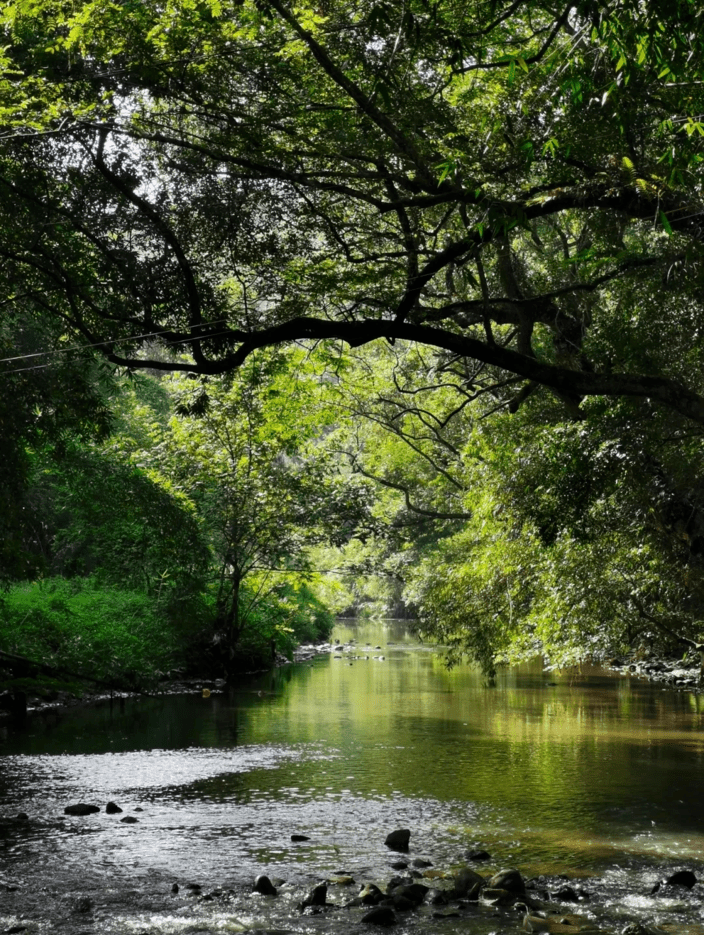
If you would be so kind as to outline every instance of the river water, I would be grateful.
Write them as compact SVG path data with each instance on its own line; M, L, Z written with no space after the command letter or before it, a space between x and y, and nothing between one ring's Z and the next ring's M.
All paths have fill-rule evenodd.
M267 931L346 933L360 930L361 908L332 910L314 916L295 909L309 888L322 880L353 878L356 884L330 883L327 899L340 907L366 882L386 883L399 856L383 846L387 833L399 827L412 830L407 862L420 858L431 862L425 884L437 885L464 863L467 849L486 849L492 860L475 868L484 873L515 866L527 877L547 875L545 887L555 891L560 873L592 897L566 909L613 933L640 918L662 931L704 933L703 883L688 891L649 895L654 884L683 867L704 878L704 698L594 669L549 674L537 663L502 672L492 685L470 666L446 670L440 653L419 643L398 624L338 625L334 635L354 648L250 678L227 692L141 699L33 716L25 726L0 726L0 931L167 933ZM400 916L397 931L487 935L520 931L522 914L472 905L450 918L433 918L433 906ZM252 881L264 872L280 887L276 899L251 893ZM65 804L98 803L101 813L81 818L63 815ZM124 814L105 814L108 800L122 806Z

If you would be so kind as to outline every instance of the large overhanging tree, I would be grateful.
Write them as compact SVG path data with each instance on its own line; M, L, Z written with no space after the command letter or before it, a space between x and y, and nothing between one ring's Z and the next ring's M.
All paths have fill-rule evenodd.
M704 12L696 2L559 2L460 0L301 0L179 0L138 2L19 0L2 5L5 42L0 107L0 269L5 303L57 320L82 344L99 345L111 362L130 368L185 370L211 376L233 370L261 346L306 339L338 339L356 347L377 339L412 341L473 362L476 385L499 387L513 410L538 387L548 387L578 419L585 397L606 395L652 401L695 423L704 424L702 355L704 215L700 179L704 102Z

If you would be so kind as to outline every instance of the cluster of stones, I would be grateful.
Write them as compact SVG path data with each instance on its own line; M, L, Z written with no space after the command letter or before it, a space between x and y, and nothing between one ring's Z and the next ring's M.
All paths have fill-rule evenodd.
M631 661L615 658L607 661L606 666L615 671L628 675L646 678L651 681L663 682L670 688L698 692L704 690L704 682L702 678L703 668L699 661L689 660L690 665L683 665L680 660L654 659Z
M359 650L355 640L351 640L346 644L337 643L329 644L329 651L333 653L333 659L346 659L349 666L355 661L364 660L385 661L385 655L370 655L383 648L379 645L372 647L368 645Z
M64 814L72 816L86 816L92 814L99 813L101 810L99 806L93 804L81 803L77 803L64 807ZM123 812L123 809L115 803L111 801L106 804L105 809L105 814L119 814ZM131 815L120 818L121 823L132 824L138 823L139 819ZM140 807L136 807L134 811L142 812L144 810Z
M316 913L331 909L361 908L366 910L361 918L361 923L387 927L397 923L399 914L410 912L424 904L433 907L432 917L436 919L459 917L463 905L472 904L515 910L523 916L516 921L528 932L563 933L605 933L587 918L567 911L557 903L583 903L589 901L590 894L581 888L575 889L562 880L556 888L548 890L543 877L527 882L516 868L503 869L487 878L466 866L450 878L448 887L434 888L419 881L423 876L415 869L406 877L393 877L383 889L372 882L363 885L356 896L339 906L328 902L328 883L353 885L354 881L349 875L319 883L308 892L298 906L299 911ZM684 887L690 890L698 881L689 870L677 872L652 889ZM388 835L385 844L394 851L408 851L410 835L409 829L400 829ZM255 879L253 891L274 898L278 890L269 877L262 875ZM651 930L641 923L632 923L623 930L623 935L650 935ZM484 850L473 850L466 853L467 860L477 863L491 858ZM412 868L427 868L431 862L416 858L412 863ZM391 868L405 871L409 866L406 861L396 861ZM305 840L305 836L293 836Z

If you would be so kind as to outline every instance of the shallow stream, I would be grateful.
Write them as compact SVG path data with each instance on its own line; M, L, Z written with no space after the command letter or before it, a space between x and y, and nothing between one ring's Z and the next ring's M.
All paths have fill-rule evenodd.
M501 673L493 686L469 666L447 671L439 654L407 635L401 624L338 625L334 635L343 641L356 640L354 648L248 679L227 692L141 699L32 716L25 726L0 725L0 932L197 933L259 930L343 934L364 931L359 908L300 914L295 908L310 887L324 879L352 877L356 884L330 883L328 901L342 906L366 882L386 883L399 856L383 845L388 831L411 828L409 862L420 857L432 863L428 885L444 885L442 875L458 869L468 849L485 848L492 860L474 867L483 874L514 865L527 877L547 875L547 887L562 873L592 898L565 908L612 932L639 918L671 932L704 933L704 882L689 892L649 895L654 883L683 867L704 878L704 697L601 671L547 673L536 663ZM433 918L433 906L400 916L396 931L486 935L520 931L522 916L515 911L465 906L456 917ZM280 886L276 899L251 893L252 883L263 872ZM78 801L101 805L100 813L80 818L63 815L64 806ZM105 814L106 802L115 801L125 813Z

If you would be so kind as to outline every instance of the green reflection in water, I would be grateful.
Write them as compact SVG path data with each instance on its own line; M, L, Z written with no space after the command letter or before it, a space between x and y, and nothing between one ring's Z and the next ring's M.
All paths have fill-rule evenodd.
M23 734L6 729L2 752L74 753L275 744L300 750L302 755L277 768L208 778L179 791L186 798L269 803L395 799L451 803L455 815L458 803L481 806L479 814L470 809L455 829L459 839L500 847L503 856L533 870L590 869L620 859L698 854L704 844L699 785L704 755L702 698L664 690L659 686L584 669L581 673L544 673L538 663L503 672L492 686L470 666L447 671L440 655L408 638L401 626L338 627L337 637L357 639L354 652L328 656L251 679L227 693L204 699L198 695L151 699L34 719Z

